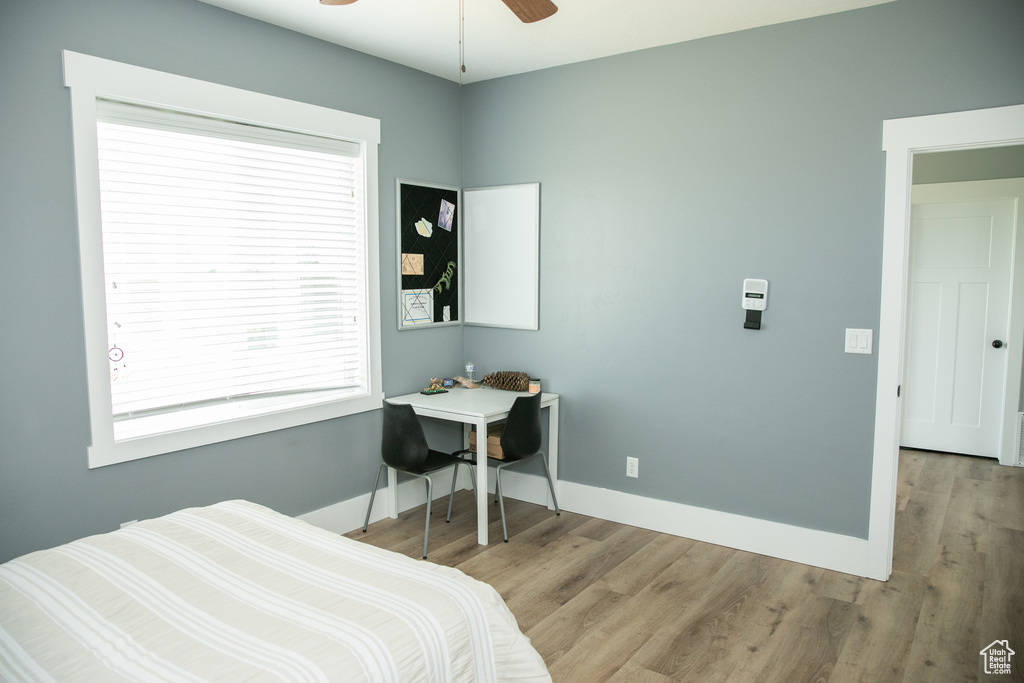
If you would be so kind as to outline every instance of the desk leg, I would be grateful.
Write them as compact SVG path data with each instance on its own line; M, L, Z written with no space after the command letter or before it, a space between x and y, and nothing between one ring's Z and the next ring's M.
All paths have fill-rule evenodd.
M395 519L398 517L397 484L397 472L394 468L388 467L387 509L387 513L390 518Z
M478 545L488 545L488 496L487 479L488 475L487 456L487 421L481 420L474 423L477 431L477 465L476 469L477 481L477 491Z
M559 405L557 400L548 407L549 431L549 447L548 451L549 467L556 495L560 492L558 475L559 413ZM549 491L548 496L548 509L553 510L555 507Z

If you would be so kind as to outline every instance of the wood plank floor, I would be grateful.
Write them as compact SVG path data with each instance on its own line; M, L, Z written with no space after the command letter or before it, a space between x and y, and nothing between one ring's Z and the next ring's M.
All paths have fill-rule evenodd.
M565 512L559 518L542 506L507 500L510 542L503 544L497 509L493 511L489 547L477 546L472 492L457 493L452 523L444 524L446 503L433 506L429 561L454 567L496 587L548 665L554 681L571 683L695 681L708 682L883 682L1024 681L1024 468L1002 467L992 460L904 450L900 455L893 574L888 583L869 580ZM422 551L423 507L347 536L415 557ZM993 641L1006 639L1015 653L1012 675L985 675L980 650Z

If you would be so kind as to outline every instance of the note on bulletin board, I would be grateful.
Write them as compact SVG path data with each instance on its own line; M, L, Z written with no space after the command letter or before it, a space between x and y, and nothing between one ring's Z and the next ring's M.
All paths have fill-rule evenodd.
M460 223L459 188L400 179L396 185L398 264L398 326L400 330L433 326L459 324L461 320L461 285Z

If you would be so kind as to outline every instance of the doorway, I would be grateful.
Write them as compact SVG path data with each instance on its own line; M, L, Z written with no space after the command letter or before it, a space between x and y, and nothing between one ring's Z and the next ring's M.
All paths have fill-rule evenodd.
M1024 195L1024 146L997 148L1017 153L1019 168L1009 167L1003 173L1020 173L1021 178L914 184L910 217L902 389L900 447L996 458L1008 465L1015 459L1013 443L1020 392L1020 374L1009 376L1011 355L1019 363L1023 345L1020 339L1009 339L1011 291L1013 301L1024 297L1014 257L1019 206ZM963 152L942 153L955 161Z
M883 148L886 154L885 193L880 314L878 340L878 365L869 528L865 562L865 576L887 581L892 569L893 532L901 407L899 391L902 374L906 276L912 159L914 154L923 152L1019 145L1024 143L1024 105L883 121ZM1017 340L1024 337L1024 330L1018 330Z

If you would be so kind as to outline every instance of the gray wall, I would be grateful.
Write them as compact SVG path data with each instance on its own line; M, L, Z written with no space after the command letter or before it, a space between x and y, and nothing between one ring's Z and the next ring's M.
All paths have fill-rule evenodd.
M878 329L884 170L881 136L883 119L1024 103L1024 4L1016 0L902 0L866 9L737 33L468 86L464 91L465 186L541 182L541 328L538 333L467 327L466 351L483 371L518 368L543 379L545 389L562 394L561 479L857 537L867 536L877 355L844 355L844 327ZM741 283L748 276L770 280L769 299L760 332L743 329ZM639 480L624 477L626 455L640 457Z
M462 331L457 328L399 333L395 329L394 178L401 177L461 185L460 93L455 84L190 0L0 0L0 388L0 560L116 527L121 522L236 497L246 498L297 515L367 492L379 459L379 411L90 471L85 467L89 432L68 91L63 85L60 50L65 49L380 118L380 195L384 387L389 395L416 390L432 375L456 373L462 362Z

